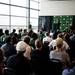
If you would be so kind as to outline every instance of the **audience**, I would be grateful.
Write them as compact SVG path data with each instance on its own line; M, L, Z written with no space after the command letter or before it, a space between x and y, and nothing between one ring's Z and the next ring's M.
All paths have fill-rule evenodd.
M39 34L34 32L31 28L28 32L27 32L26 28L25 30L20 29L19 32L19 34L17 34L15 29L13 29L13 32L9 34L9 30L5 30L5 32L3 35L3 31L4 30L0 29L1 33L0 31L0 47L1 45L0 54L0 75L56 75L54 74L59 75L75 75L75 50L74 52L75 48L75 30L65 33L67 32L56 32L52 33L46 32L46 36L45 37L45 33L42 28L39 33Z

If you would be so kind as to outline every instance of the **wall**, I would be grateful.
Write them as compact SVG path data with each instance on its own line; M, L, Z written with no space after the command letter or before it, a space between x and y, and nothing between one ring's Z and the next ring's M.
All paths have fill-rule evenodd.
M41 0L40 5L40 11L39 15L42 16L48 16L61 15L75 15L75 1L55 1L45 0Z

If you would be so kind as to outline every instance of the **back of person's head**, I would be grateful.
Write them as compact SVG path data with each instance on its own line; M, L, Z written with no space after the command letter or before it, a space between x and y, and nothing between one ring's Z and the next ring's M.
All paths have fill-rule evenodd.
M9 30L5 30L5 34L8 35L9 35Z
M28 28L31 29L32 29L32 25L29 25Z
M11 41L11 37L9 36L8 35L5 39L6 44L7 43L10 43Z
M27 32L27 29L24 29L24 32Z
M61 38L57 38L56 41L56 47L61 48L63 45L63 39Z
M1 37L3 33L3 29L0 29L0 35Z
M31 36L35 41L38 37L36 33L32 33L32 36Z
M37 39L35 42L36 49L37 47L38 49L42 47L42 43L41 40Z
M46 36L49 36L49 32L46 32Z
M31 30L28 31L28 36L30 36L31 38L33 31Z
M3 29L0 29L0 32L3 33Z
M18 41L17 37L13 36L11 38L11 42L14 46L15 43L16 45Z
M29 36L25 36L24 38L24 42L28 44L30 43L30 37Z
M17 43L16 48L17 52L25 52L26 48L26 43L23 41L21 41Z
M16 31L14 28L13 30L14 34Z

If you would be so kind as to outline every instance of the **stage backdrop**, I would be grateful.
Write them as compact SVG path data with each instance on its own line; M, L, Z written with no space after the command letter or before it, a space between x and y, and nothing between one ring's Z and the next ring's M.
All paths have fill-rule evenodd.
M50 31L50 30L54 31L58 29L61 31L68 31L71 26L72 26L74 21L73 20L74 16L39 16L39 20L38 29L42 28L46 31ZM59 20L60 24L59 26L53 26L57 23L58 23Z

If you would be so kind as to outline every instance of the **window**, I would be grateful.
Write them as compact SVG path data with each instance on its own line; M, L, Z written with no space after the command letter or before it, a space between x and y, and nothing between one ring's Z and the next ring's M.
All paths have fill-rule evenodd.
M23 25L26 25L26 18L16 17L11 17L11 25L21 25L19 26Z
M30 10L30 17L34 18L38 18L38 11L34 10Z
M0 14L5 14L9 15L9 6L7 5L0 4Z
M9 3L9 0L0 0L0 2L7 3Z
M38 9L38 2L30 1L30 8L33 8Z
M27 26L28 24L28 13L29 7L28 9L29 4L28 6L29 3L28 2L29 0L0 0L0 11L1 9L0 14L0 28L3 28L5 31L5 29L9 29L11 31L14 27L16 29L23 28L23 29L29 26ZM39 3L38 0L30 0L30 17L30 21L33 26L33 29L37 29L38 23L38 15L39 9L38 11L39 8L38 7ZM9 3L10 1L10 5Z
M38 19L34 19L30 18L30 23L31 25L36 27L37 25L38 27Z
M34 32L37 32L38 30L38 19L34 19L30 18L30 23L32 26Z
M23 8L11 6L11 15L23 16L26 17L26 10L28 9L24 8Z
M9 25L9 16L1 16L0 14L0 25Z
M11 0L11 4L22 6L26 7L27 5L27 0Z

